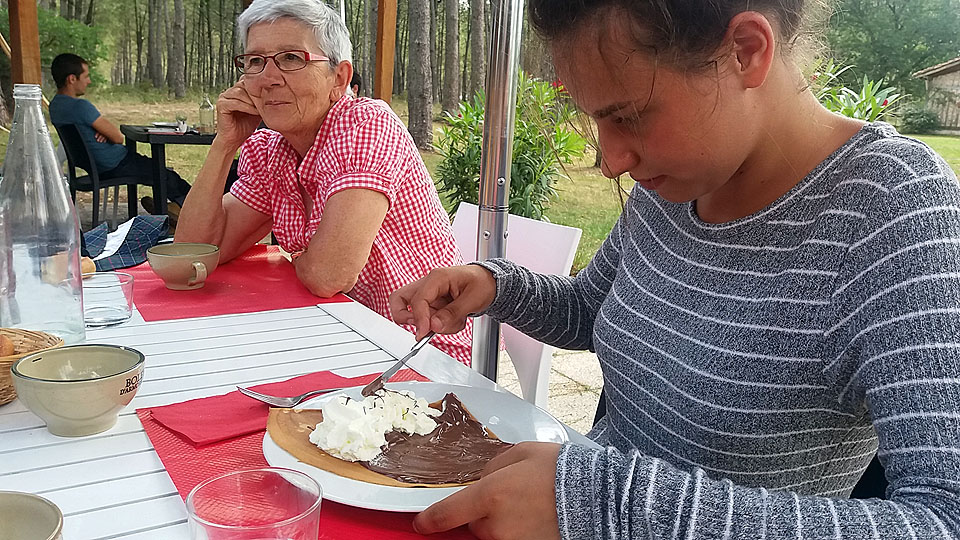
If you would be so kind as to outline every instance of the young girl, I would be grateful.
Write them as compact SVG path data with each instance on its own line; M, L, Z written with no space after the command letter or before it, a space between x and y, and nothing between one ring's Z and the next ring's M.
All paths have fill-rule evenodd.
M550 344L572 349L595 349L603 367L607 414L589 436L606 449L539 443L522 444L494 459L482 480L420 514L414 524L421 533L439 532L467 522L481 538L949 538L960 533L960 189L950 168L923 143L900 136L889 124L854 121L825 111L806 87L790 50L801 29L804 0L531 0L533 24L551 43L557 71L576 103L597 122L606 176L628 174L636 182L621 217L590 265L574 278L534 274L503 259L438 271L394 293L391 308L397 323L415 323L420 333L457 331L470 313L484 312ZM888 501L846 499L875 452L889 479Z

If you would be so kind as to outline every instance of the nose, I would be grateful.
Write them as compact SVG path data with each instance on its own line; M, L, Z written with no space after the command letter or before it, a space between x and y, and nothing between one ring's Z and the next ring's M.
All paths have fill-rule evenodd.
M273 86L282 84L284 80L282 72L276 63L275 59L268 59L265 64L264 69L259 75L259 78L262 85Z
M601 169L604 175L610 178L615 178L634 169L640 162L640 157L633 146L633 138L621 131L604 126L598 126L598 141L602 155Z

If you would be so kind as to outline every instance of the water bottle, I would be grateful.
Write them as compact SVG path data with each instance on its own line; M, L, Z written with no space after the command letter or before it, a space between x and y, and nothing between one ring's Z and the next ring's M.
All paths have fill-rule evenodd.
M202 134L211 134L215 133L216 110L208 95L203 95L200 103L199 112L199 120L198 131Z
M80 230L78 216L70 196L66 177L61 171L41 108L41 90L39 85L17 84L14 89L15 106L14 117L0 180L0 326L44 331L61 337L67 345L85 340L83 316L80 259Z

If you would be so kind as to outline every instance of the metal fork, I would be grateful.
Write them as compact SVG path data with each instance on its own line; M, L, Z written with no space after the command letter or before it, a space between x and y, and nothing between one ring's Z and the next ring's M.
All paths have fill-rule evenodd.
M272 406L280 408L290 408L295 406L307 399L316 396L344 389L342 388L335 388L315 390L293 397L282 397L266 395L249 389L237 386L237 388L242 394Z

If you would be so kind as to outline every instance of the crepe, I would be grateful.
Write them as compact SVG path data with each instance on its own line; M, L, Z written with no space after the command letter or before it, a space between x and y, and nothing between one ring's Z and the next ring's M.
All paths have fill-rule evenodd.
M458 487L472 482L456 483L425 483L405 482L369 469L364 463L346 461L335 457L325 452L309 441L309 435L322 420L322 411L314 409L299 410L295 409L271 409L268 418L267 430L275 443L303 463L313 466L343 477L374 484L398 487ZM494 434L483 428L473 415L466 410L453 394L449 394L444 398L448 403L453 402L459 407L458 411L478 426L483 435L487 449L496 448L505 449L512 445L500 441ZM427 441L435 440L440 430L439 426L430 436L412 436ZM475 470L481 469L492 456L488 456L483 462L476 461L471 464ZM442 400L429 405L435 409L442 410ZM447 407L447 411L452 411L452 407Z

